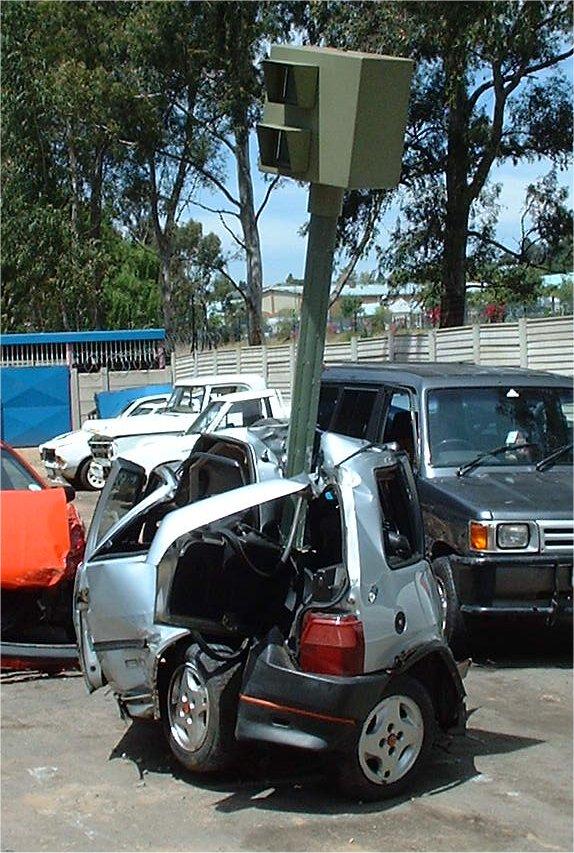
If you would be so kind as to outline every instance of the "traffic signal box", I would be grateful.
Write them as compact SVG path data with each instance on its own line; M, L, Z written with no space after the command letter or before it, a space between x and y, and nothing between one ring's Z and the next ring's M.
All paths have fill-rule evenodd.
M271 48L270 59L263 62L267 95L262 122L257 126L261 170L317 184L345 188L388 188L396 185L399 180L410 85L413 64L411 60L357 52L315 47L287 47L276 45Z

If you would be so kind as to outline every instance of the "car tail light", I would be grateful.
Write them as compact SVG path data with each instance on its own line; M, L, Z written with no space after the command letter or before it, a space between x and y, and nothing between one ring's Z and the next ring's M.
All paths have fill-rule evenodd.
M303 623L300 646L300 665L303 671L342 676L358 675L364 671L364 636L362 623L354 614L341 614L311 612L306 613Z
M75 506L67 504L70 541L70 548L66 560L66 574L68 578L73 578L83 557L86 542L84 525Z

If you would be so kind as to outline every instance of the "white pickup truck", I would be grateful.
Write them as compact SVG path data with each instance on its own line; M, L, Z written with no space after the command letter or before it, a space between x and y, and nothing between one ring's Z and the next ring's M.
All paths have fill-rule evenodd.
M163 432L148 433L144 436L140 435L119 436L114 439L100 435L93 436L89 442L93 459L92 466L92 476L105 480L111 467L113 460L119 457L130 459L135 451L138 456L149 456L160 461L186 458L192 450L201 433L212 432L232 428L246 428L261 420L268 419L282 420L289 415L278 391L273 388L260 391L246 391L229 394L213 400L193 422L186 431L175 435L167 435Z
M48 477L53 480L61 477L72 482L79 488L97 490L102 488L106 480L94 475L91 452L88 442L91 437L95 435L113 439L130 436L145 436L151 434L182 434L214 398L234 392L266 389L265 378L255 374L239 373L202 376L176 380L171 396L162 405L161 413L147 414L137 417L124 417L88 420L82 425L82 429L57 437L39 447Z

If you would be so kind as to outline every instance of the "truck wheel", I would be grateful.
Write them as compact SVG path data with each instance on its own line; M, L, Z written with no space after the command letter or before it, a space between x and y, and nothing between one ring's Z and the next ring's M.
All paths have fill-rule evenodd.
M376 705L369 711L364 720L353 753L336 759L339 788L346 794L354 799L373 801L396 796L409 786L427 760L433 742L435 726L435 713L429 694L420 682L408 676L401 676L394 679L385 689Z
M232 763L236 752L235 729L242 664L235 661L217 661L205 654L197 644L192 644L176 661L163 693L161 715L165 734L171 750L180 763L190 770L201 773L222 771ZM228 653L228 648L214 645L214 651Z
M436 559L432 562L431 567L437 584L441 602L442 624L444 635L455 658L459 660L468 656L468 638L463 615L460 610L460 604L453 576L451 564L447 555Z
M92 461L93 461L91 456L81 463L75 478L75 485L79 490L90 491L98 491L104 488L105 483L105 479L96 477L90 472L90 468Z

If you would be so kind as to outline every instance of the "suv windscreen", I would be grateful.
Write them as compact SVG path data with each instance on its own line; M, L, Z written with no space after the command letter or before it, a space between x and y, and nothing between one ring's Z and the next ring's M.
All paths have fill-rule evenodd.
M533 464L572 441L573 425L573 394L571 388L553 388L506 386L432 389L427 396L428 430L432 465L436 467L456 467L469 462L479 455L505 445L529 445L522 449L518 446L485 460L485 464L496 466L527 465ZM572 464L572 450L556 461L558 465Z

